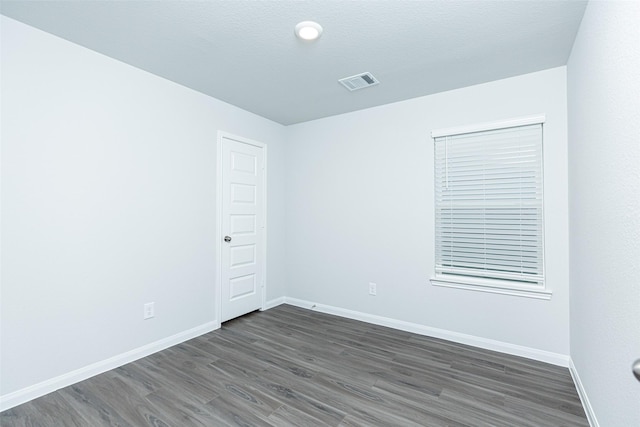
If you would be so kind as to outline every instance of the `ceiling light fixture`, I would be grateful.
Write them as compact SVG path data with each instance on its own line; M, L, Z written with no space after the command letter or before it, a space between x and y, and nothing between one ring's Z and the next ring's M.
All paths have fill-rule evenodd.
M297 37L303 40L307 41L311 41L315 40L319 38L323 31L322 27L318 23L311 21L304 21L297 24L295 28L295 33Z

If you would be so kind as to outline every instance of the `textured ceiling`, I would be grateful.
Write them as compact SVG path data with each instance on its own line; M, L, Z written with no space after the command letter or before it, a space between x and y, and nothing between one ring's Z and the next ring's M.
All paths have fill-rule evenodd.
M28 1L2 0L0 13L285 125L296 123L558 66L565 65L586 6L584 1L314 1ZM338 83L337 79L368 71L380 80L380 85L350 93ZM294 25L303 20L315 20L324 27L324 33L316 43L305 43L294 37Z

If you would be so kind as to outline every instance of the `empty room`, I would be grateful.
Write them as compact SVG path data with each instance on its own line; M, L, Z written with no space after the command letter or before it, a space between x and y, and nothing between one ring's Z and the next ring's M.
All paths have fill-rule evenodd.
M1 0L0 357L0 426L551 426L640 427L640 1L491 1L487 0L381 1L28 1Z

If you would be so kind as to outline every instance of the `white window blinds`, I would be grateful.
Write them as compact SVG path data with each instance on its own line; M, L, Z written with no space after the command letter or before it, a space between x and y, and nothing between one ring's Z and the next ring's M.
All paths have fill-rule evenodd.
M542 123L498 129L435 137L435 233L436 275L440 277L456 276L469 279L479 279L525 286L544 285L543 260L543 232Z

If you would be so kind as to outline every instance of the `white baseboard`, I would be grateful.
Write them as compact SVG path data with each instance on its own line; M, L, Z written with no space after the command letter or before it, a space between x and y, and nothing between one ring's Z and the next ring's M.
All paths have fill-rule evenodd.
M172 346L220 328L219 322L213 321L193 328L129 351L53 378L4 395L0 396L0 412L45 395L52 392L121 366Z
M569 367L569 356L561 354L490 339L475 336L422 325L370 314L311 302L294 298L285 297L285 303L299 307L339 316L414 333L477 347L481 348L536 360L564 367Z
M570 357L569 362L569 369L584 409L590 426L593 427L600 427L596 417L593 409L588 398L586 391L583 385L577 370L574 364L572 359Z
M270 309L285 303L285 297L280 297L265 302L264 306L262 309L262 311Z

